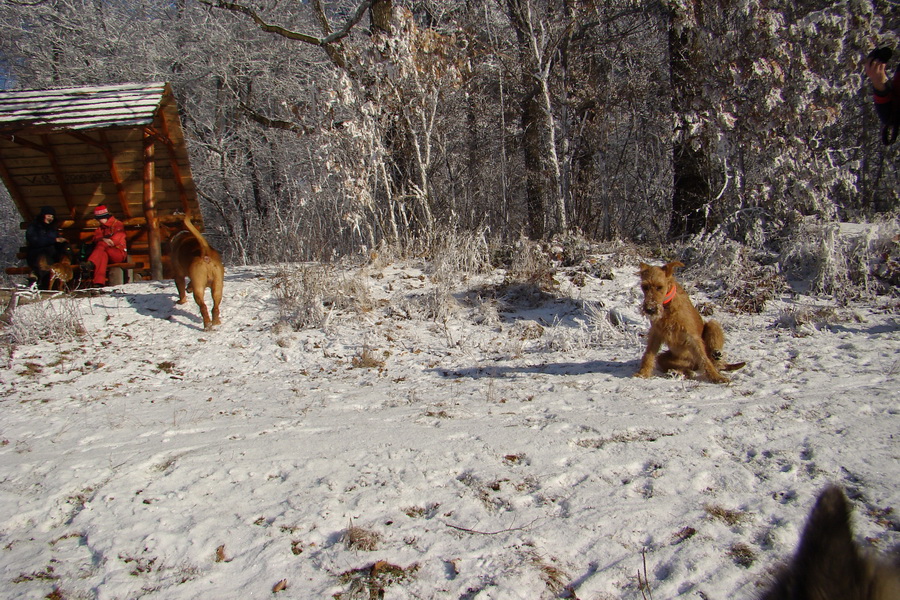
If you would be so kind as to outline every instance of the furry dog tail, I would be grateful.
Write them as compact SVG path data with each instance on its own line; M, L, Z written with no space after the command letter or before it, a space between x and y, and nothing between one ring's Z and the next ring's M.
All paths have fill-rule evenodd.
M211 252L211 248L205 238L196 227L192 223L190 214L185 214L183 221L186 227L198 241L201 247L201 252L204 257L208 257Z
M735 371L740 369L746 365L746 362L740 362L738 363L734 363L721 365L717 365L720 371Z
M729 364L722 364L723 350L725 339L724 332L720 324L714 320L709 320L704 323L702 337L708 357L712 360L720 371L734 371L743 367L747 364L743 362Z

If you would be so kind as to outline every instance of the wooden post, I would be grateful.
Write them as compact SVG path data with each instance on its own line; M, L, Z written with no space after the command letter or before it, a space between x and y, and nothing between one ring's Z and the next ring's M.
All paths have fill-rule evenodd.
M155 139L151 131L145 129L143 143L143 205L148 237L151 280L163 280L163 269L159 221L157 217L154 193L155 163Z

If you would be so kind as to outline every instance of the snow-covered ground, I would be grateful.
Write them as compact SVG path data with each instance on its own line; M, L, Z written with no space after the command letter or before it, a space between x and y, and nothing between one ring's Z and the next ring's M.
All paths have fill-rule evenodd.
M387 598L522 599L752 598L777 562L792 551L815 495L829 481L844 485L853 501L855 534L881 550L900 542L900 454L900 313L890 300L843 309L806 297L780 297L758 315L728 313L684 279L695 303L710 302L728 337L728 359L749 363L726 385L673 377L634 379L647 322L640 314L635 262L614 267L612 279L560 270L557 299L534 305L525 293L494 297L503 273L461 279L450 290L413 262L334 273L360 296L351 306L327 306L324 326L297 331L279 324L278 267L228 269L221 327L204 332L196 304L175 305L172 281L135 283L92 297L58 299L17 309L75 315L87 332L81 339L18 345L0 360L0 594L5 598L123 599L368 598Z

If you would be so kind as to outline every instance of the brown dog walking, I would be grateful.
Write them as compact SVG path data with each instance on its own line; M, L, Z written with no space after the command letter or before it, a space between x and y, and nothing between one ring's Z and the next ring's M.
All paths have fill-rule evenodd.
M641 311L652 321L646 347L637 376L645 378L651 377L655 366L664 372L675 371L688 375L696 371L702 371L711 382L724 383L730 380L719 372L741 368L745 363L720 365L724 343L724 333L719 323L713 320L704 322L682 287L674 278L674 270L685 265L677 260L660 267L641 263L639 272L644 299ZM668 350L659 354L663 342L668 346Z
M186 304L186 277L190 277L190 282L194 298L201 312L205 329L210 330L212 326L220 324L220 305L223 291L224 269L220 254L209 246L208 242L192 223L189 215L185 215L184 221L187 231L180 231L171 239L171 254L176 286L179 295L178 304ZM212 290L213 306L211 317L204 299L207 286Z

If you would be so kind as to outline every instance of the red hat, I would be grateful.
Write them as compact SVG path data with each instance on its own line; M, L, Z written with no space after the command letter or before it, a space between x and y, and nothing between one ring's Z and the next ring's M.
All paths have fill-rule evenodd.
M105 205L98 205L94 210L94 217L99 220L99 219L108 218L111 216L108 209Z

